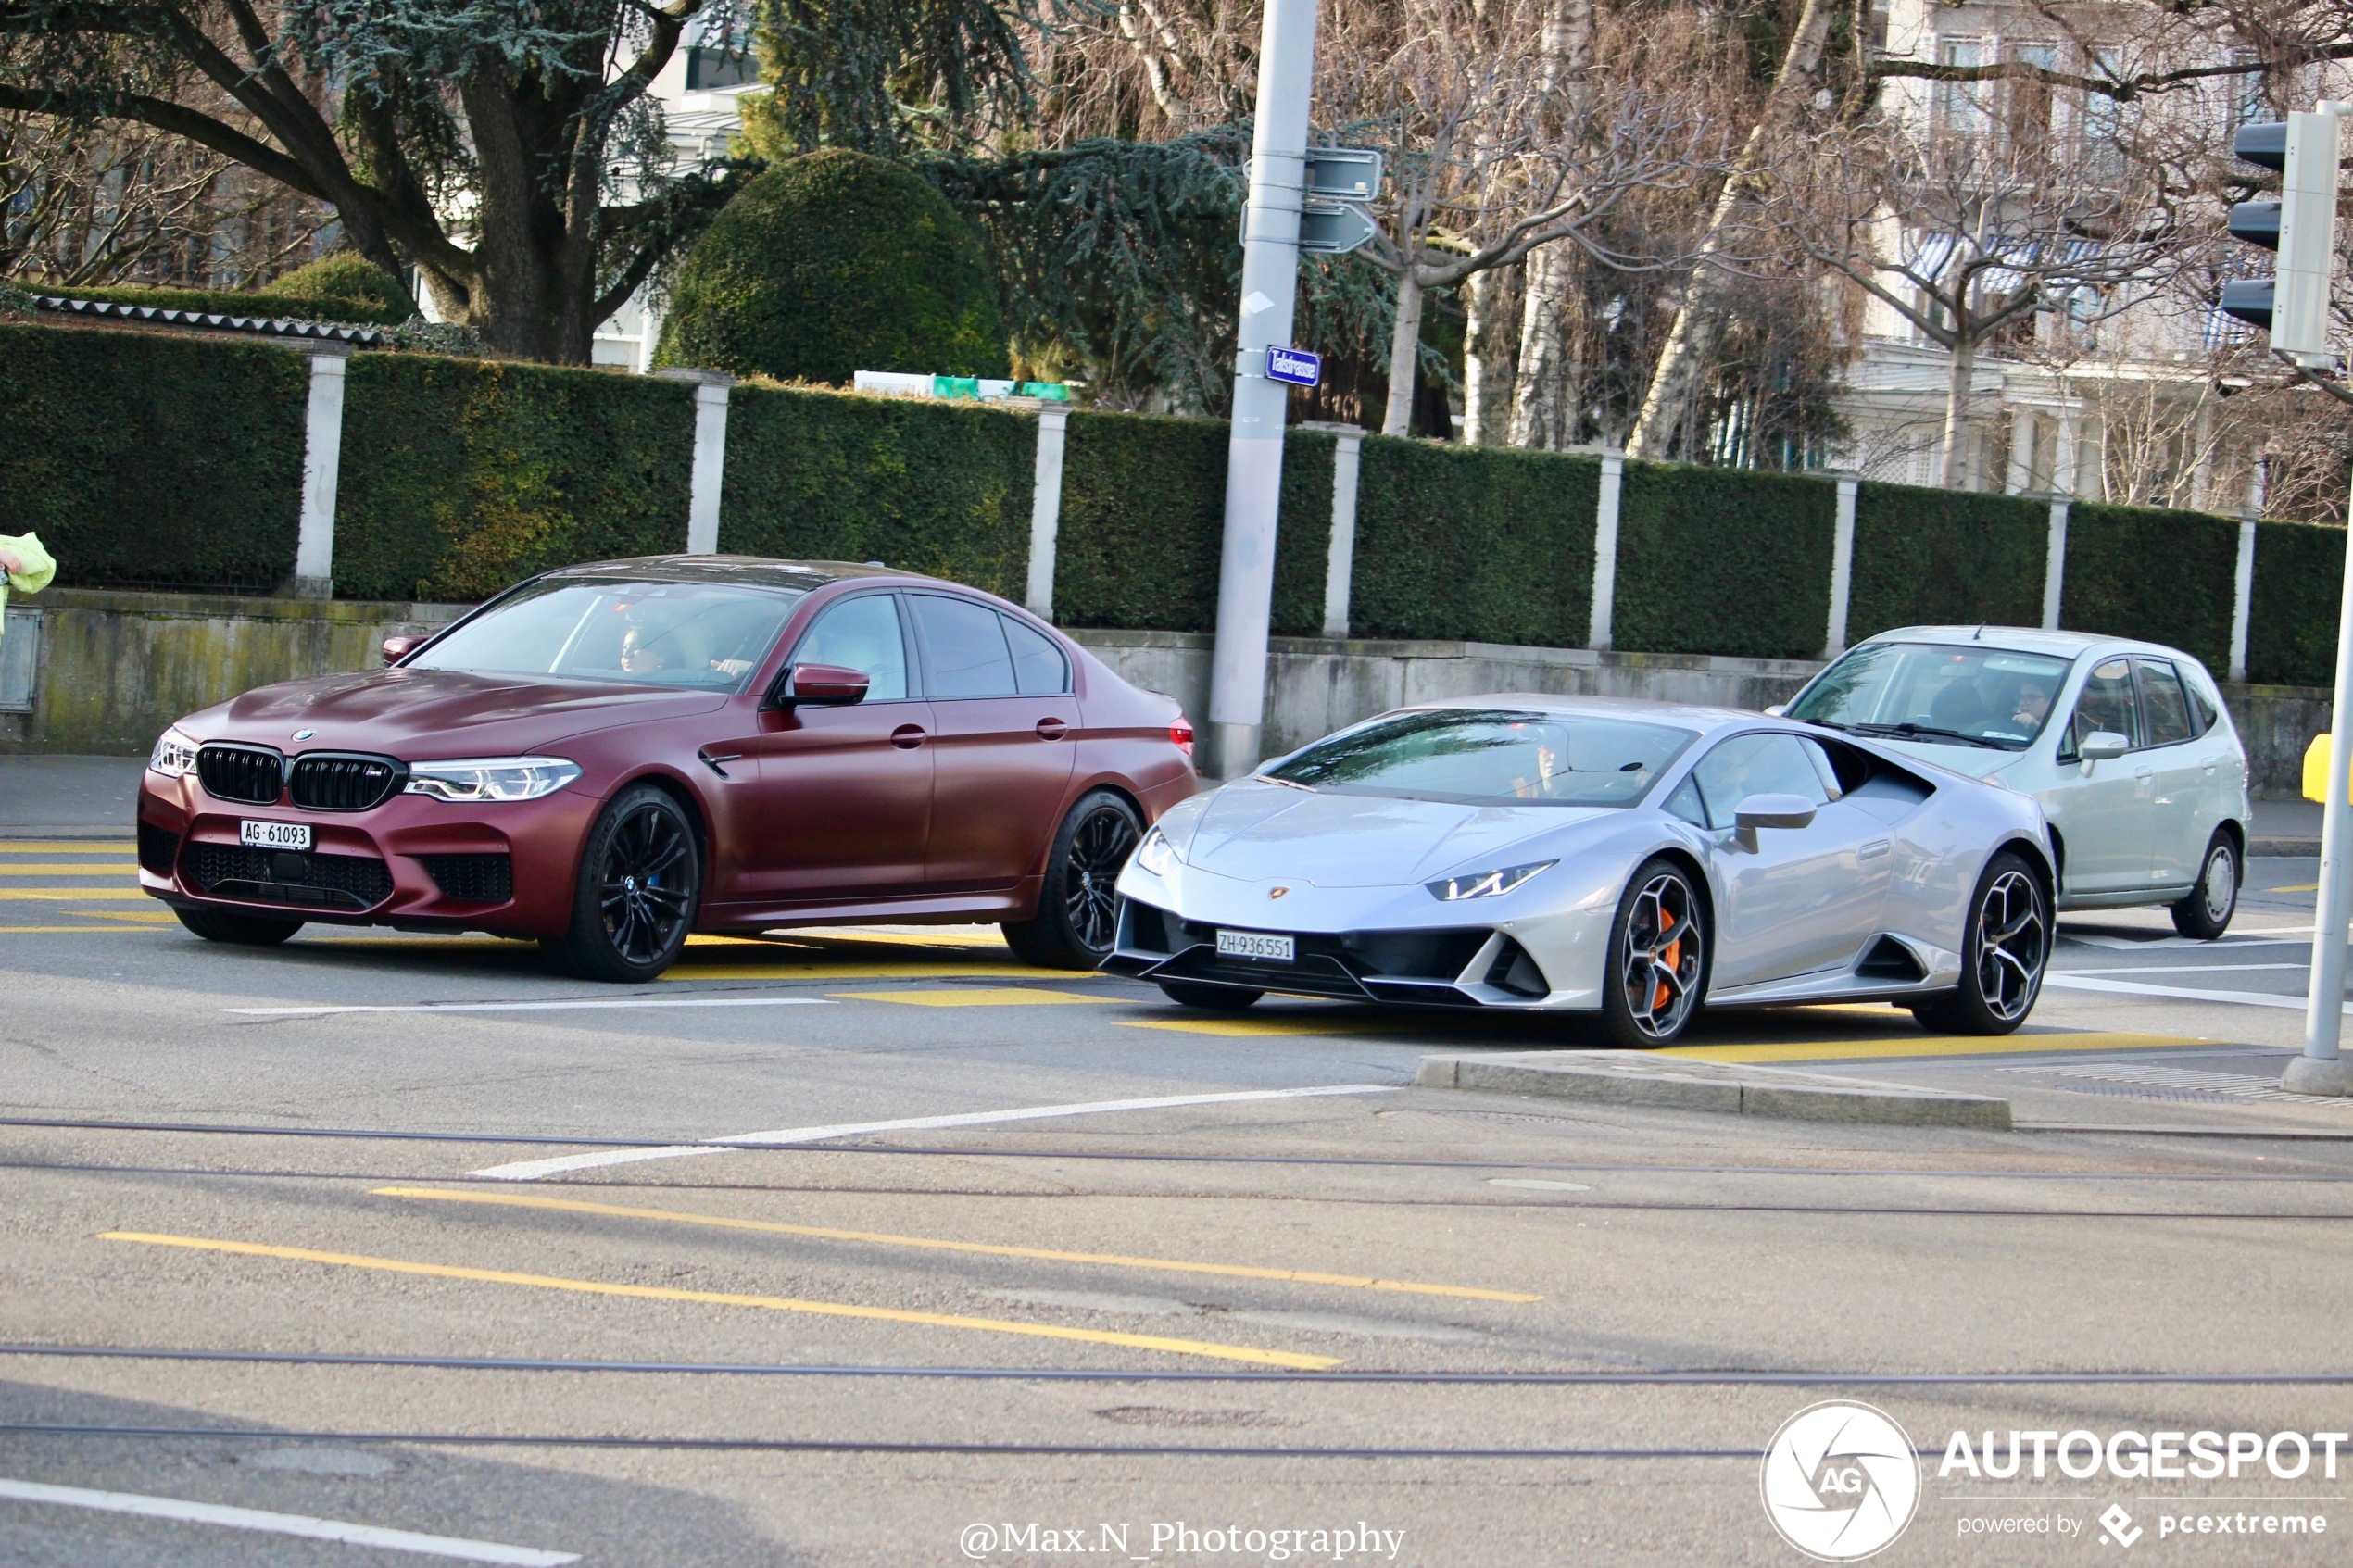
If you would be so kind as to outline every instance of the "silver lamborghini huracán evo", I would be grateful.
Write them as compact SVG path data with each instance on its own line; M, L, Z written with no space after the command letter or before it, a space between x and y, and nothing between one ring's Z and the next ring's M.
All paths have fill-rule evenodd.
M1216 791L1178 804L1149 833L1119 878L1116 945L1104 968L1155 982L1179 1004L1242 1008L1269 991L1378 1003L1554 1010L1589 1016L1610 1044L1639 1049L1674 1042L1702 1006L1890 1000L1940 1032L2001 1035L2020 1026L2036 1001L2053 938L2054 880L2044 820L2034 799L1844 734L1747 712L1612 699L1504 694L1394 710L1328 736Z

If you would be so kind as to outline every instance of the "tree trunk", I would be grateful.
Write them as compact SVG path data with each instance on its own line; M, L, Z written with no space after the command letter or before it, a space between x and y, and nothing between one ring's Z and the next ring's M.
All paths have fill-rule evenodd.
M1829 27L1835 13L1831 0L1806 0L1781 67L1733 170L1720 191L1682 290L1676 317L1626 448L1629 457L1662 458L1670 436L1684 423L1713 358L1730 293L1736 280L1714 263L1725 245L1725 233L1769 148L1773 131L1796 117L1814 92Z
M1464 291L1466 310L1464 441L1465 445L1496 445L1505 436L1510 416L1510 399L1515 377L1504 330L1508 272L1496 269L1475 273L1466 281Z
M1536 249L1528 259L1517 372L1514 385L1509 440L1513 445L1554 451L1574 441L1575 424L1568 399L1566 334L1563 321L1573 269L1564 245L1557 242Z
M1944 427L1941 485L1948 490L1961 486L1968 434L1968 416L1977 347L1973 338L1963 337L1951 353L1947 404Z
M1404 436L1410 433L1411 416L1416 380L1423 292L1416 270L1409 264L1399 279L1390 356L1388 396L1382 430L1384 435Z

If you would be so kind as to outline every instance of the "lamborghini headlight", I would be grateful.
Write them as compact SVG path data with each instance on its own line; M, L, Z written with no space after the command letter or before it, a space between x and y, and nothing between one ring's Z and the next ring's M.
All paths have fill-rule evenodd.
M194 772L196 764L197 743L175 727L168 727L153 748L148 766L152 771L172 777L182 777Z
M570 760L549 757L520 757L410 763L407 792L449 801L468 802L532 800L544 797L580 778L583 770Z
M1546 861L1454 876L1425 884L1427 890L1436 898L1448 902L1497 896L1511 892L1558 861Z
M1144 870L1157 876L1164 876L1178 860L1174 847L1156 825L1146 835L1135 852L1136 862Z

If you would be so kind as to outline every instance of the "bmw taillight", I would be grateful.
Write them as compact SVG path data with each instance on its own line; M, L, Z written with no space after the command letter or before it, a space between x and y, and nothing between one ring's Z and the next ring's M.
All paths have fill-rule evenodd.
M1193 727L1186 718L1179 716L1170 725L1169 735L1173 744L1189 758L1194 752L1195 733Z

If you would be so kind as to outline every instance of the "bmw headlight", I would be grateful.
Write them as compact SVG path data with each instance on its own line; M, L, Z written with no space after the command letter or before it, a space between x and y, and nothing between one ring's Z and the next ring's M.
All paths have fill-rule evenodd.
M1425 884L1427 890L1441 901L1454 901L1508 894L1558 861L1547 861L1460 875Z
M538 798L563 787L581 777L582 770L568 759L547 757L521 757L410 763L406 791L448 801L520 801Z
M152 752L148 766L153 771L171 777L183 777L195 771L198 744L175 727L169 727L158 739Z
M1157 876L1164 876L1178 860L1174 847L1156 825L1147 834L1135 852L1135 860L1144 870Z

